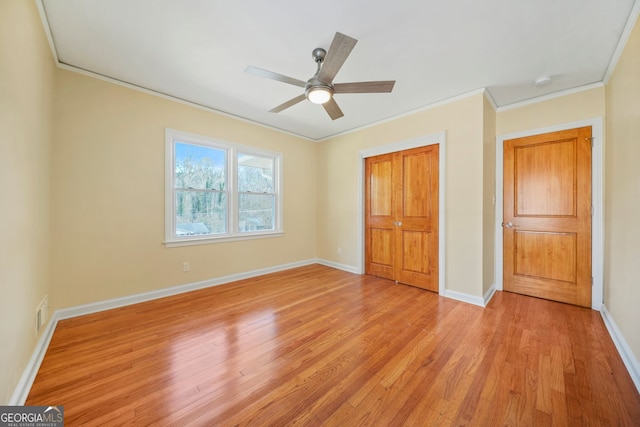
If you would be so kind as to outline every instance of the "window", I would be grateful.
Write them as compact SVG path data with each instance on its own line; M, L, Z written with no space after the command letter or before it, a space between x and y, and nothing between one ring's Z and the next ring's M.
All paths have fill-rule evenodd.
M165 232L165 245L170 246L209 243L220 241L263 237L281 233L281 154L230 143L174 130L166 129Z

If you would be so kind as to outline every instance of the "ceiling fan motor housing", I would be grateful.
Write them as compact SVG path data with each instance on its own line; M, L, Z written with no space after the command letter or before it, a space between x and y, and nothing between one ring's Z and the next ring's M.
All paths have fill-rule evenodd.
M312 55L313 58L316 63L321 63L323 62L325 58L327 53L325 49L321 48L317 48L313 50Z

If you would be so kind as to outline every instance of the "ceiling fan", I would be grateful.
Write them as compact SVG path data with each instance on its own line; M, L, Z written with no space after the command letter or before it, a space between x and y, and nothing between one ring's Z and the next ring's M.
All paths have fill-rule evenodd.
M328 51L322 48L313 49L312 56L317 65L317 71L308 81L304 81L252 66L247 67L245 71L250 74L283 82L304 88L304 93L270 110L270 112L278 113L306 99L313 103L322 105L333 121L344 115L334 98L333 94L354 93L387 93L392 91L395 81L382 81L339 83L333 83L333 80L358 41L337 31Z

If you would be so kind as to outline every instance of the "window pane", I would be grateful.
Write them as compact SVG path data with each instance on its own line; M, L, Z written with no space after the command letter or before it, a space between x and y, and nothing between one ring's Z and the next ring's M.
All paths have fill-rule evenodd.
M273 158L238 153L238 191L243 192L266 193L274 194L273 185L273 174L274 162Z
M238 225L240 232L271 230L275 230L274 216L275 196L262 194L248 194L239 194Z
M176 190L176 228L175 232L176 236L220 234L226 232L226 194L222 192L208 191L190 191Z
M218 190L225 190L225 179L226 151L224 150L200 146L186 143L175 142L175 188L211 189Z

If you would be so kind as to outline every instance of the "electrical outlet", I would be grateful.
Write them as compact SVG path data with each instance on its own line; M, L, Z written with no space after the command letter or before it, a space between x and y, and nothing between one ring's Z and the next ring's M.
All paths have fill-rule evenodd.
M186 261L187 262L183 262L183 272L189 272L190 270L190 262Z
M337 250L337 254L341 254L342 252L342 251L341 247L338 247Z

